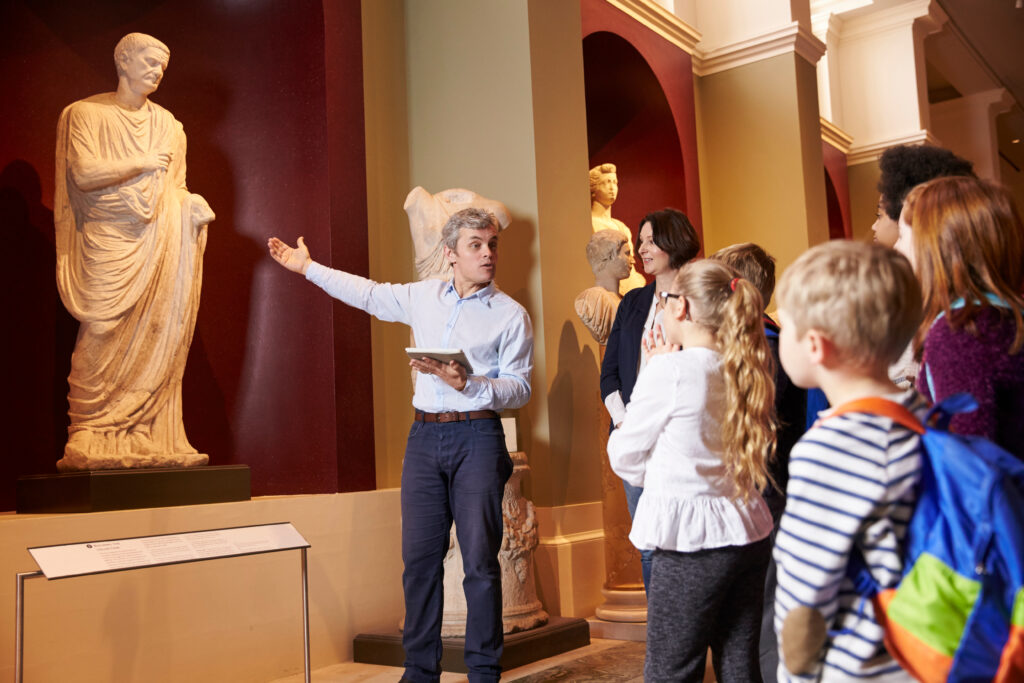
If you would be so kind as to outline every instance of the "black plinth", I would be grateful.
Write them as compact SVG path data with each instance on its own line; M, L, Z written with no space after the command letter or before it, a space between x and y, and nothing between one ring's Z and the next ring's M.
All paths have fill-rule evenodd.
M164 468L86 471L46 475L31 475L18 478L16 489L16 512L21 513L55 513L88 512L243 501L251 499L250 468L244 465L185 467L183 468Z
M590 644L589 627L586 620L578 618L551 617L548 624L526 631L505 635L503 655L500 661L503 670L508 670ZM403 667L404 657L400 632L395 632L383 634L358 634L354 640L354 662ZM463 655L465 641L461 638L444 638L441 665L444 672L467 673Z

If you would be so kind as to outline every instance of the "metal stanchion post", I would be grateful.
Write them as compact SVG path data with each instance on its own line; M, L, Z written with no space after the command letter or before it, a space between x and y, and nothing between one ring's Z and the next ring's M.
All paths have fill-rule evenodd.
M303 609L304 645L305 667L305 683L311 683L310 641L309 628L308 578L307 552L307 548L301 548L302 589Z
M16 613L15 636L16 641L15 646L15 683L22 683L23 679L24 605L24 583L27 578L42 576L41 570L32 572L18 573L16 576Z

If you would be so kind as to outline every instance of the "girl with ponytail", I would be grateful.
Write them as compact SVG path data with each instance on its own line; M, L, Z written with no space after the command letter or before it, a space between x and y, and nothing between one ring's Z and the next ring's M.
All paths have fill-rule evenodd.
M771 514L761 494L769 482L767 463L775 448L773 359L763 330L761 296L757 288L724 263L706 260L687 264L679 272L670 291L658 293L665 303L663 327L667 349L681 350L652 356L636 384L622 424L610 437L607 448L613 470L631 485L644 487L629 536L636 547L653 551L648 607L647 651L644 681L702 681L706 651L711 648L714 668L719 682L760 680L758 645L765 573L770 555Z

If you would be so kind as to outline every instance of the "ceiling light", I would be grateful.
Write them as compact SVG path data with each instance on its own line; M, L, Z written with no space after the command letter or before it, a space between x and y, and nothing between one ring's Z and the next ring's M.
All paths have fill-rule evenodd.
M1011 142L1013 144L1019 144L1021 141L1020 137L1015 139L1012 139Z

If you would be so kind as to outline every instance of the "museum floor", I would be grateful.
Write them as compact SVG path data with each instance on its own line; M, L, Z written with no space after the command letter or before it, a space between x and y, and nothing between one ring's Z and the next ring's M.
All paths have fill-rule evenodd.
M591 645L504 672L502 680L511 683L542 683L553 681L568 683L594 681L639 682L643 680L642 674L645 643L600 639L592 639ZM403 671L399 668L348 662L313 671L312 680L316 683L396 683ZM463 674L446 673L441 676L442 683L464 683L469 679ZM302 683L304 677L300 674L276 680L271 683Z

